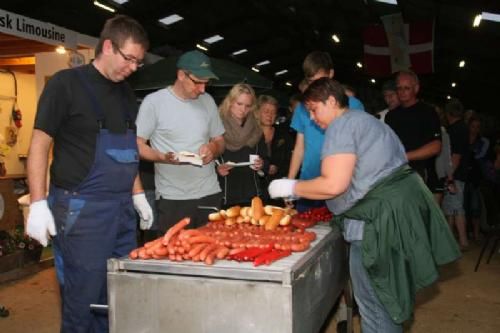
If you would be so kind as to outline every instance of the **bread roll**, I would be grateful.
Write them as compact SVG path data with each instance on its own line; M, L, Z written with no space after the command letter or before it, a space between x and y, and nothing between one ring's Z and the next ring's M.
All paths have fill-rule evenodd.
M281 210L274 210L271 216L264 226L265 228L265 230L275 230L278 226L284 214L285 213Z
M233 206L226 210L226 216L229 218L236 217L240 215L240 211L241 207L239 206Z
M268 215L266 215L262 216L259 220L259 225L263 226L264 225L265 225L270 218L272 216Z
M215 213L210 213L208 216L209 221L218 221L223 219L223 218L220 213L221 212L213 212Z
M279 225L284 226L288 225L289 223L290 225L291 220L291 216L287 214L283 216L279 222Z
M263 203L260 197L254 197L252 200L251 204L252 212L252 218L256 220L257 222L264 214L264 210Z

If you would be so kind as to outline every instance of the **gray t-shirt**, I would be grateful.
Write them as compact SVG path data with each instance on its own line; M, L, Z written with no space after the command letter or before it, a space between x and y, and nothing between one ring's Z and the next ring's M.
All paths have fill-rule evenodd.
M322 154L322 159L327 156L344 153L351 153L356 155L356 163L351 182L346 192L335 198L326 201L328 207L335 214L341 214L350 208L370 190L375 183L387 176L403 165L407 163L406 153L399 139L392 129L368 113L355 110L349 110L330 124L326 131ZM349 241L362 239L363 225L362 221L346 220L345 229L345 238Z
M185 151L197 153L202 145L207 143L211 138L222 135L225 131L213 98L207 93L200 95L196 100L184 100L177 97L169 87L157 91L146 96L140 107L136 122L137 130L137 136L150 141L151 147L161 152L176 152ZM214 164L212 162L201 167L190 165L175 165L160 163L155 163L155 184L157 195L167 199L180 200L198 199L221 191L218 182Z

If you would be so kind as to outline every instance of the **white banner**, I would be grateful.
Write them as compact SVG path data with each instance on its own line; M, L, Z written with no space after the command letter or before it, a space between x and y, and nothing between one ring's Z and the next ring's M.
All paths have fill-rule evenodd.
M52 24L39 21L13 13L0 9L0 32L53 45L61 45L68 49L76 49L77 45L77 37L78 33Z

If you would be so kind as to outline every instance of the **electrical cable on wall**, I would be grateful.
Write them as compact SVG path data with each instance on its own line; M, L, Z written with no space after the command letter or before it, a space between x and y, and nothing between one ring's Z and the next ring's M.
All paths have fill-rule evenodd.
M17 101L17 79L14 72L9 70L1 69L0 73L9 74L12 76L14 84L14 96L10 98L14 99L12 107L10 118L10 125L5 128L5 138L6 144L12 147L17 143L18 129L22 127L22 114L18 106ZM14 124L14 126L11 125Z

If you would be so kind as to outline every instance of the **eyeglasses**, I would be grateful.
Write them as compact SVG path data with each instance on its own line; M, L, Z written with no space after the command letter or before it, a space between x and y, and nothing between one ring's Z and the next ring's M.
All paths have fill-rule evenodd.
M202 81L196 80L191 77L191 73L184 71L182 72L194 83L192 84L199 85L209 85L210 83L210 81Z
M414 87L408 86L397 86L397 90L402 90L407 91L412 89Z
M118 51L118 52L127 63L131 64L135 64L138 68L143 66L144 64L145 63L141 60L139 60L132 56L127 55L123 53L115 42L112 42L113 48Z

